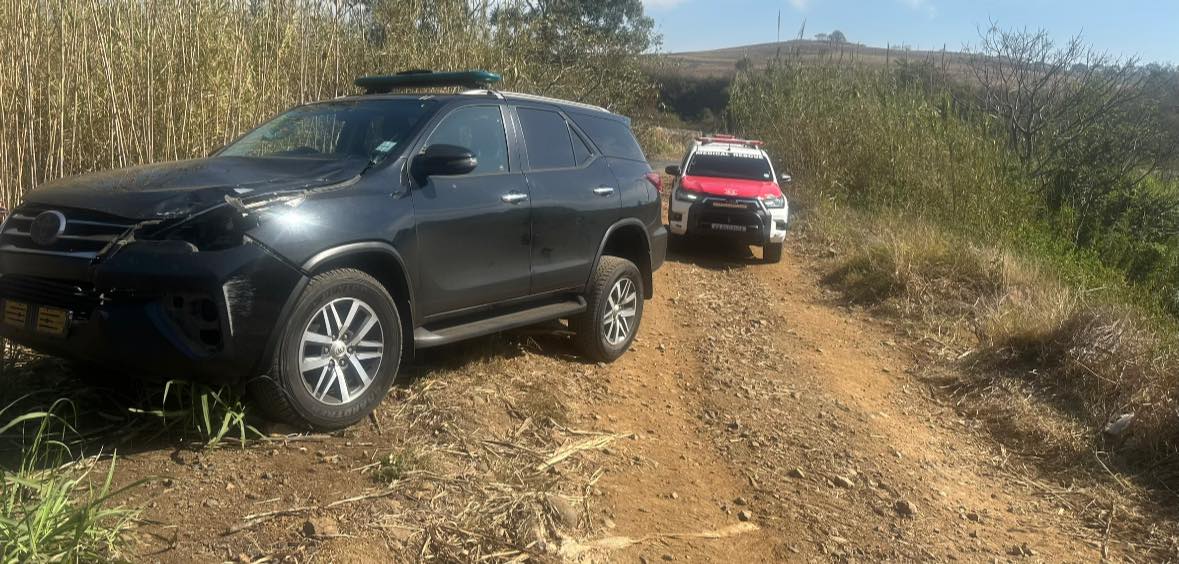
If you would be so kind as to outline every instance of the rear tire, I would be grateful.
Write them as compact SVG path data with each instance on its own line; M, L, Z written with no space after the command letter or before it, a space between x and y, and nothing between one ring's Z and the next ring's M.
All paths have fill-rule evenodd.
M575 344L581 353L591 360L602 362L612 362L626 352L638 331L642 315L644 296L643 278L638 268L630 261L619 257L603 256L591 281L586 312L571 320L571 326L575 333Z
M313 278L301 295L281 336L268 374L254 379L248 386L252 399L268 417L305 429L334 430L354 424L372 412L385 397L397 374L402 352L402 330L396 304L385 288L368 274L354 269L328 271Z
M777 263L781 261L783 249L783 243L766 243L763 247L763 261L767 263Z

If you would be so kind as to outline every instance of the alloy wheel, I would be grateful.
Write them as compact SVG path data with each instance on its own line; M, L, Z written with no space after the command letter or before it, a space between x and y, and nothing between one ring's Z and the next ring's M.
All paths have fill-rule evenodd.
M612 346L616 346L626 341L632 332L636 315L636 305L638 298L636 287L633 281L626 277L621 277L613 286L608 295L605 312L602 321L603 331L606 342Z
M330 405L341 405L349 403L362 396L372 383L380 368L384 353L384 332L380 321L372 307L360 299L346 297L332 300L321 308L309 321L303 332L300 344L300 374L307 389L317 401Z

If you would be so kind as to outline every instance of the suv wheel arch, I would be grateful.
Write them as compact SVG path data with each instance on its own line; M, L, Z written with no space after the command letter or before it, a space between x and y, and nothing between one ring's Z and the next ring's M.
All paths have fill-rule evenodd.
M643 276L644 298L649 299L653 297L653 272L651 262L651 250L650 236L644 224L636 218L626 218L615 223L608 228L601 242L590 273L596 272L603 256L617 256L629 260L637 266ZM589 288L591 281L587 279L586 288Z
M412 285L404 261L393 246L383 242L373 241L346 244L324 250L314 255L301 265L304 276L284 302L279 319L271 333L263 359L269 358L277 346L282 327L286 326L295 305L312 277L329 270L343 268L353 268L367 273L381 283L395 300L402 323L403 343L403 358L411 358L413 353L413 331L417 319ZM265 370L264 364L254 371L259 373Z

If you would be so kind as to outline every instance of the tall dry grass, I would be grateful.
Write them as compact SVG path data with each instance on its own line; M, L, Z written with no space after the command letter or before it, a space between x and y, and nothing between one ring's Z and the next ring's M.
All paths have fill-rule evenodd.
M13 207L22 193L49 179L92 170L204 155L281 110L300 103L356 93L351 83L358 75L416 68L445 69L485 68L505 74L505 87L597 103L621 110L632 108L650 92L650 83L637 72L637 57L584 40L585 53L571 62L552 61L536 20L496 23L492 2L459 0L378 0L366 3L339 0L0 0L0 116L0 203Z
M333 11L332 6L290 0L261 3L248 10L243 3L153 0L130 2L98 0L6 0L0 3L0 21L7 22L0 34L0 79L0 199L13 206L21 193L48 179L83 171L205 154L287 105L345 93L354 75L370 64L361 33L345 12Z
M994 246L977 243L934 225L901 216L820 209L811 214L806 233L838 253L825 280L851 301L896 320L915 339L959 369L946 387L961 395L959 405L990 425L1009 445L1054 461L1091 463L1095 454L1130 473L1151 467L1156 478L1173 483L1179 476L1179 358L1176 335L1140 311L1063 283L1055 271ZM1124 418L1124 429L1110 424Z

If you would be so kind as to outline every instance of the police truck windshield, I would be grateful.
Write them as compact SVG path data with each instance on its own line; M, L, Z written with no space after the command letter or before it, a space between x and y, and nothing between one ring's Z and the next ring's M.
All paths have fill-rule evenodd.
M767 159L760 157L750 157L735 155L698 153L691 158L686 175L691 176L771 181L773 180L771 169Z

